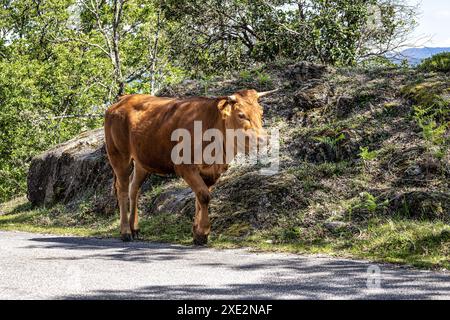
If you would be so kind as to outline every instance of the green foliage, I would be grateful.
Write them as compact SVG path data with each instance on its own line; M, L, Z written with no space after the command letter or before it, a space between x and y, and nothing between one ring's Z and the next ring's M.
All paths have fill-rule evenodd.
M294 242L300 239L301 239L301 229L298 227L283 228L279 228L274 230L273 234L275 239L277 243L285 243Z
M446 102L441 103L437 103L427 107L421 106L414 106L414 118L417 124L421 129L423 138L428 144L429 151L433 151L438 157L442 157L442 150L439 149L443 147L447 140L446 135L447 131L449 128L449 122L447 121L449 114L449 109ZM438 150L432 150L435 145Z
M349 215L349 220L351 220L354 212L358 211L367 212L372 214L377 212L382 211L386 208L389 203L389 200L380 201L377 197L368 192L362 192L353 204L349 207L348 211Z
M4 201L11 196L25 191L25 176L30 159L36 154L52 145L65 140L79 132L100 125L99 117L73 117L69 115L93 114L102 103L100 97L105 94L105 89L98 85L96 75L103 72L104 63L96 58L96 53L87 51L85 47L79 43L69 46L65 43L55 42L51 40L63 36L64 24L68 17L67 11L70 1L50 1L38 7L30 5L31 1L15 1L6 7L2 7L2 14L10 14L9 26L12 35L6 46L4 55L0 56L0 100L2 104L0 119L1 136L0 145L0 201Z
M259 68L255 68L257 69L247 70L243 70L239 73L239 77L243 83L251 83L255 81L255 78L258 84L261 88L268 87L272 84L272 80L270 75Z
M245 82L249 82L253 80L253 76L252 72L247 70L244 70L239 73L239 78L243 80Z
M102 31L111 27L113 19L113 2L78 2L73 0L56 0L46 1L18 0L5 2L0 8L1 26L3 31L0 43L0 202L26 191L25 175L31 158L51 146L64 141L81 132L102 125L103 110L115 100L121 82L125 85L125 92L148 92L151 88L150 79L154 80L156 89L167 82L180 81L180 70L168 63L164 47L166 38L159 32L158 65L153 78L147 71L152 60L147 54L154 46L157 18L156 10L152 3L135 0L125 2L122 18L118 30L121 34L119 45L121 65L117 66L112 58L112 41ZM98 22L93 13L96 9L99 15ZM98 7L92 7L93 3L98 3ZM170 78L165 76L170 71Z
M336 149L336 148L341 141L345 140L345 136L344 133L340 133L333 137L327 136L322 136L314 137L314 141L315 140L328 145L334 149Z
M435 81L431 82L423 82L405 87L402 91L404 95L415 103L413 110L413 117L419 127L422 131L422 135L428 144L428 151L432 151L436 156L441 157L443 156L445 145L448 140L446 133L449 128L450 111L448 98L445 94L448 90L447 88L448 84L440 81Z
M25 197L20 197L0 205L0 211L5 212L5 215L0 215L0 230L19 230L29 232L33 232L85 236L119 237L119 226L116 217L100 216L91 210L93 204L89 201L84 201L71 208L64 205L57 205L49 207L34 207L27 201ZM147 217L143 216L140 220L141 233L145 240L154 241L164 241L190 244L192 240L191 222L189 218L185 216L176 216L165 213L161 213Z
M448 225L442 222L414 221L406 219L391 219L387 221L378 219L373 219L365 232L364 240L353 246L353 251L369 258L398 263L407 263L415 266L428 268L433 267L449 267L449 259L448 259L450 239L450 231Z
M257 80L260 86L265 86L271 83L272 82L269 74L261 72L259 72L258 75Z
M367 147L360 147L360 151L359 156L365 161L371 161L377 158L378 152L376 151L369 151L369 148Z
M401 63L400 61L400 66L402 69L406 69L410 68L410 64L408 60L406 59L402 59Z
M161 213L147 218L141 219L140 225L140 229L146 240L154 241L173 242L188 244L190 244L192 240L192 235L191 222L189 218L185 216L180 216L170 215L166 213Z
M361 62L361 65L366 68L381 68L379 67L391 68L396 66L391 60L386 57L382 56L374 56L366 59Z
M118 95L125 93L154 93L165 85L180 82L188 76L204 79L204 93L208 94L208 79L242 71L265 62L275 62L283 60L307 60L339 65L350 65L370 54L369 49L389 43L401 24L408 20L398 16L397 6L402 0L374 0L366 1L335 0L329 1L313 0L292 5L291 1L269 0L224 0L183 0L155 1L133 0L96 1L52 0L47 1L15 0L2 2L0 9L0 102L0 202L25 191L25 177L30 160L45 149L73 137L81 131L101 126L104 109L113 103ZM256 80L261 88L271 87L272 80L268 74L258 69L250 74L241 73L244 81ZM374 6L378 8L380 21L374 24L370 20ZM340 140L336 137L324 142L334 145Z
M450 52L447 52L443 53L437 54L427 59L426 59L418 66L419 70L425 71L428 72L450 72Z
M292 60L311 60L334 65L353 65L358 61L381 56L388 46L397 44L397 39L408 33L414 25L414 9L404 4L402 0L337 0L325 1L321 0L299 1L294 5L292 1L258 0L254 1L242 0L208 1L198 0L172 0L164 2L162 7L165 17L173 27L168 31L175 44L173 48L174 58L179 57L182 64L191 70L194 75L214 74L224 70L235 71L255 62L272 62L276 60L288 58Z
M418 124L422 130L423 137L424 139L432 144L436 144L439 145L443 143L444 143L445 139L444 135L445 135L448 125L449 124L445 124L439 125L434 121L433 120L427 121L425 121L421 119L418 119Z

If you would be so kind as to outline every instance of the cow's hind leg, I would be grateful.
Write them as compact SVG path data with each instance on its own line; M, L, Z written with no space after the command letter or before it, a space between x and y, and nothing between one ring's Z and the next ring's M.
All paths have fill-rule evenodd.
M119 205L120 217L120 231L122 240L127 242L132 240L132 236L128 216L128 212L129 184L130 168L126 168L128 169L118 172L115 171L116 175L116 183L117 197Z
M131 231L128 216L128 212L129 182L131 167L131 162L129 158L122 155L117 152L111 145L108 149L108 154L110 161L111 166L114 172L114 186L115 192L119 207L120 215L120 231L121 237L123 241L131 241L132 239Z
M139 235L139 223L137 203L139 192L141 186L148 174L146 170L141 167L135 162L134 165L134 169L131 181L129 188L130 210L130 227L133 239L138 239Z
M132 240L131 231L128 216L128 196L129 181L131 170L131 156L128 147L128 141L127 136L123 130L123 118L117 118L116 115L112 114L107 111L105 115L105 137L106 149L109 161L114 173L114 189L119 207L120 215L120 231L122 240L127 241ZM119 135L115 135L114 132L119 132Z

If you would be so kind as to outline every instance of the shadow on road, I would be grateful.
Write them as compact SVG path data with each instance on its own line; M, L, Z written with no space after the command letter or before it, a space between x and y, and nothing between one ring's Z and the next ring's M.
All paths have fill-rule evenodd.
M334 299L338 298L363 299L428 299L450 296L450 274L415 270L384 264L378 264L381 271L380 278L381 288L370 289L367 286L369 262L325 257L303 256L280 254L256 254L243 250L218 250L207 248L156 243L140 242L124 243L118 240L69 237L39 237L30 239L37 244L26 248L55 249L69 250L75 254L39 258L46 260L110 260L142 264L142 269L151 274L150 267L155 268L155 264L172 261L186 264L186 276L196 270L205 270L205 275L230 276L229 283L214 286L208 285L200 285L202 278L192 284L172 285L147 285L127 290L95 290L86 295L70 295L58 299L192 299L239 299L243 298L260 299L292 298L299 299ZM241 283L233 283L233 277L247 275L252 279ZM255 281L255 274L260 278Z
M91 255L79 255L60 257L41 258L48 260L69 260L90 259L94 258L101 259L115 259L123 261L127 261L148 263L152 261L162 260L177 259L182 258L176 252L185 252L203 250L207 248L203 247L193 247L162 243L144 242L137 241L125 243L120 240L112 239L103 239L79 237L46 237L42 238L34 238L29 240L40 243L32 246L27 246L28 249L39 248L56 249L60 249L76 251L84 251L88 250L94 253Z

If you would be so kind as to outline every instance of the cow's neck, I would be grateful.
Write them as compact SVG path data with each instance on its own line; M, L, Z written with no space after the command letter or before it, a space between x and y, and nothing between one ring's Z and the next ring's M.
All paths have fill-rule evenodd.
M213 110L215 119L214 124L209 128L216 128L222 132L223 138L223 154L224 160L223 158L223 163L226 163L227 156L226 139L226 121L223 117L217 106L217 103L216 103ZM235 146L233 149L233 153L231 159L235 158L237 154L237 149Z

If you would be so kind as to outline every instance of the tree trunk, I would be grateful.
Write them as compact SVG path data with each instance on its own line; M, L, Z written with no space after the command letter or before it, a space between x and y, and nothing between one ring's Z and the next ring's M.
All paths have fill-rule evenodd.
M151 94L154 95L155 93L156 71L156 67L158 56L158 47L159 37L161 25L161 10L159 7L157 17L157 24L155 34L155 39L150 53L151 63L150 78Z
M114 75L116 83L118 87L117 98L124 94L125 83L123 77L119 46L120 42L120 24L123 12L123 6L124 0L114 0L113 4L114 6L113 28L112 45L113 53Z

